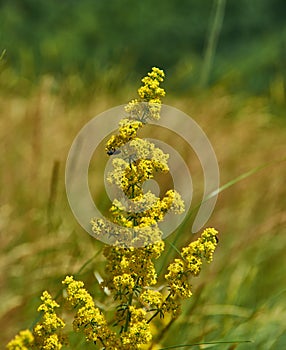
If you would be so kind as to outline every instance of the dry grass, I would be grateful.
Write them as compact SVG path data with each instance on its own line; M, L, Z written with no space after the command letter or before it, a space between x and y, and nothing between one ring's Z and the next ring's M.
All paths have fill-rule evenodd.
M29 327L34 320L41 290L46 289L57 295L59 282L66 274L75 272L102 247L83 231L72 216L65 196L64 179L64 167L69 148L80 127L95 115L128 99L96 95L93 100L80 104L67 106L59 96L51 94L48 79L28 97L6 96L0 97L2 112L0 131L2 155L0 162L1 176L0 237L1 241L0 274L1 303L0 308L0 343L4 344L20 329ZM221 231L219 248L212 266L206 267L201 278L194 282L194 296L191 301L185 304L183 316L169 331L164 344L188 343L200 340L249 339L256 340L256 349L283 349L277 341L285 343L285 318L286 314L285 291L286 260L284 251L286 242L285 222L286 212L285 162L271 164L258 172L221 193L214 212L208 224L217 228ZM286 122L273 116L268 99L252 97L248 99L225 94L221 89L215 89L206 96L178 99L168 98L165 102L178 108L189 114L202 126L212 143L218 158L222 184L259 165L282 159L285 155ZM94 293L99 293L93 271L103 269L104 263L101 255L84 270L83 277ZM196 186L201 187L199 163L194 161L192 169ZM193 239L188 228L184 233L182 241ZM240 345L238 349L251 349L253 345ZM199 200L201 193L195 193L195 199ZM182 154L188 156L188 151L181 149ZM177 332L176 341L171 335Z

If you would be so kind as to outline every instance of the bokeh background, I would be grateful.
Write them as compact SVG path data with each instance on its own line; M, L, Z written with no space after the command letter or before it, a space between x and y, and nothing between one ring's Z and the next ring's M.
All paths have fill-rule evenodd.
M152 66L163 68L167 76L164 85L167 92L164 102L180 109L194 118L204 130L212 143L220 165L221 183L231 185L220 193L214 213L207 224L220 230L220 244L213 263L205 267L200 277L194 281L194 296L184 304L182 317L173 324L160 342L160 347L197 342L253 340L252 344L218 345L218 349L284 349L286 345L286 229L285 149L286 131L285 111L286 49L286 3L282 0L214 0L205 1L191 0L155 2L148 0L137 2L122 0L43 1L27 0L2 1L0 5L0 100L1 104L0 135L1 154L0 163L0 239L1 245L0 268L0 346L4 344L21 329L29 327L35 322L40 293L45 289L57 296L63 278L66 274L75 273L84 280L95 297L104 303L94 272L104 273L104 259L101 254L102 244L89 237L76 222L68 206L64 183L64 167L70 145L80 128L95 115L135 97L141 79ZM182 140L161 133L160 137L175 146L189 165L194 181L194 205L200 201L203 191L202 171L198 159ZM94 155L90 171L90 183L95 198L105 211L108 207L101 171L107 160L102 146ZM190 215L188 220L169 240L175 239L178 248L192 240L191 225L194 216ZM177 253L168 246L167 253L158 263L159 270L164 269L166 262ZM254 173L238 181L237 177L250 171ZM83 348L78 338L77 348Z

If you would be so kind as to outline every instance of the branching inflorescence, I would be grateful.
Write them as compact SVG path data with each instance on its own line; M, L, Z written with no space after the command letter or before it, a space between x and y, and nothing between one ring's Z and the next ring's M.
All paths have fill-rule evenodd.
M106 144L106 153L114 158L112 162L113 169L108 175L108 181L119 189L119 197L113 200L110 210L111 220L94 218L91 222L95 237L107 236L111 243L104 248L104 255L107 261L105 278L101 285L109 290L117 306L110 321L96 305L92 297L85 288L82 281L77 281L71 276L67 276L63 282L65 289L64 297L66 301L64 306L75 312L73 319L73 331L82 333L87 341L92 342L101 349L117 350L142 349L144 344L152 344L151 322L157 317L163 319L168 313L170 321L176 319L180 313L180 300L192 296L190 277L199 275L203 261L211 262L217 243L217 231L212 228L205 229L200 238L181 249L180 256L167 266L163 288L156 288L158 278L155 268L154 261L160 257L165 247L159 224L170 211L178 215L184 211L184 203L179 193L172 189L167 191L161 199L150 191L144 192L143 185L145 181L153 178L156 172L168 172L168 155L148 140L140 139L137 134L149 119L160 119L161 99L166 93L160 86L164 78L164 71L153 67L151 72L142 80L143 84L138 91L140 99L131 101L125 108L128 117L121 120L118 132L110 137ZM63 336L65 323L54 312L59 305L44 291L42 298L43 303L38 310L43 313L42 319L33 329L20 332L7 346L7 350L46 349L60 349L68 343L68 337Z
M119 195L113 202L110 210L112 217L112 223L104 219L96 219L92 221L95 237L107 236L112 245L127 247L139 247L146 246L162 239L162 233L159 228L158 223L162 221L167 212L178 214L184 212L184 204L179 193L174 190L167 191L163 198L156 197L151 191L143 192L143 184L154 177L155 172L161 172L165 173L169 171L168 162L169 155L165 153L151 142L137 136L138 131L151 119L156 120L160 119L161 99L166 93L160 86L164 78L164 71L154 67L147 77L142 79L143 85L138 91L140 99L133 100L125 108L128 118L123 118L119 124L118 133L111 136L106 145L106 151L108 155L120 154L112 160L113 169L108 175L107 179L110 184L117 186Z

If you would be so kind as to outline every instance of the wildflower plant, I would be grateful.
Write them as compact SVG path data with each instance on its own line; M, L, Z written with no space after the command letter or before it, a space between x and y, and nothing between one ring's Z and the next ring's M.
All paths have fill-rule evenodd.
M148 345L151 350L154 330L151 326L155 319L169 319L171 323L179 316L181 300L192 297L191 278L199 275L204 261L211 263L218 241L218 232L213 228L206 228L199 238L181 249L177 257L166 268L163 286L158 289L158 277L155 267L155 262L161 255L165 247L160 224L170 212L180 216L184 211L184 203L179 193L173 189L168 190L162 197L157 196L150 191L144 191L143 185L148 180L152 179L157 172L169 172L168 155L153 143L138 136L138 132L150 119L156 120L160 118L161 98L165 96L165 90L160 86L164 78L164 72L157 68L153 68L142 80L143 84L138 91L139 98L131 101L125 106L126 116L119 123L118 131L110 137L106 143L105 151L112 159L112 169L106 177L109 184L116 187L118 195L112 202L110 209L110 219L94 218L91 223L94 236L100 239L103 235L109 237L110 244L105 246L103 253L106 259L105 278L101 284L102 290L108 290L114 301L115 308L111 318L98 307L90 293L86 290L82 281L78 281L72 276L67 276L63 281L64 290L62 307L73 311L73 331L81 333L87 342L92 342L95 348L109 350L126 350L142 349ZM42 314L42 320L35 325L33 329L20 332L7 346L7 350L32 349L60 349L68 345L68 335L64 336L66 323L54 312L60 305L45 291L41 299L43 303L38 309Z
M114 225L110 225L109 221L102 219L92 220L94 236L108 235L109 239L113 245L125 247L143 247L161 240L162 234L158 225L164 218L165 214L172 212L180 215L184 210L184 204L179 193L174 190L167 191L163 198L156 197L150 190L144 193L143 184L154 177L155 172L169 172L168 155L149 141L138 137L136 133L151 119L160 119L161 99L166 93L160 86L164 76L164 71L154 67L147 77L142 79L143 85L138 91L140 99L132 100L125 108L129 118L124 118L120 121L118 132L110 137L106 144L105 149L108 155L120 154L112 161L113 169L106 178L110 184L118 187L119 198L114 200L110 209Z

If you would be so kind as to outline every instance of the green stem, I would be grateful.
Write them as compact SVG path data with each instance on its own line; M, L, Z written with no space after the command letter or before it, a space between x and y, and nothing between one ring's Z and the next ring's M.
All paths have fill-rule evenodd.
M221 29L223 21L225 8L226 0L216 0L214 17L210 32L207 43L205 55L202 69L201 80L200 84L203 89L208 83L210 73L214 55L217 45L218 39Z
M147 322L148 324L159 314L160 310L157 310L150 318ZM166 298L163 304L164 305L165 305L167 300L170 298L171 294L170 292L169 294Z
M105 350L105 346L104 342L101 337L98 337L98 338L103 346ZM95 342L95 344L96 344L96 343Z
M128 307L125 323L124 328L124 332L127 332L128 328L131 315L129 308L129 306L131 306L133 298L133 292L132 292L129 297L128 302Z
M125 333L128 329L131 313L130 314L129 306L131 306L133 298L134 292L138 287L138 282L139 278L137 278L135 285L133 289L132 293L130 293L127 305L128 307L125 323L124 327L124 331Z

